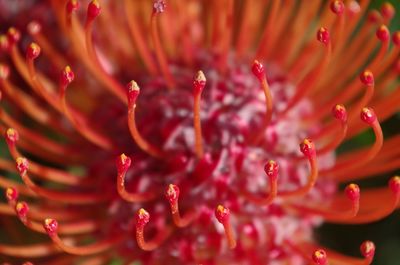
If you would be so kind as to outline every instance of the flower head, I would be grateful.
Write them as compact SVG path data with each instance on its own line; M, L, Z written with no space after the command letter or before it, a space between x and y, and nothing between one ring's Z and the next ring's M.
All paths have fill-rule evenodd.
M358 180L398 168L399 150L391 148L400 143L398 135L384 140L380 122L396 113L400 96L398 88L400 33L388 31L396 9L388 3L366 15L368 1L197 1L89 1L66 0L62 1L28 1L0 7L9 29L0 35L0 86L2 105L0 112L1 129L11 157L0 157L0 169L14 178L0 177L7 201L0 213L17 216L14 221L25 225L23 233L44 234L48 237L32 237L33 245L18 238L19 246L8 243L0 244L0 255L18 261L27 259L37 264L69 262L73 264L97 262L105 264L115 258L127 262L139 261L144 264L330 264L330 258L343 264L370 264L375 254L375 244L366 240L360 247L363 258L350 258L320 246L313 239L313 229L323 221L347 224L358 224L381 220L400 206L400 177L393 177L386 188L364 189L356 184ZM372 130L376 140L368 147L339 154L335 152L340 145L365 130ZM16 235L13 222L5 221L11 239ZM343 190L338 188L341 183L349 184Z

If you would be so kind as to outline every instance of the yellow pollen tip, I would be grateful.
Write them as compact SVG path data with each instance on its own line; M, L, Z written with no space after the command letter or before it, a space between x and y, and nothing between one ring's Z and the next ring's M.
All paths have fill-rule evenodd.
M128 87L130 91L140 91L140 87L138 86L137 82L136 82L132 80L131 82L130 80Z
M14 189L8 188L6 190L6 196L9 197L14 193L13 190Z
M92 0L92 2L91 3L97 7L100 7L100 4L98 0Z
M201 70L197 72L195 79L197 81L204 81L205 83L206 79L206 78L203 72Z
M225 207L221 205L218 205L217 208L217 212L219 213L223 213L225 209Z
M19 165L23 164L25 160L26 159L22 157L18 157L16 160L16 163Z
M21 211L24 207L23 203L19 202L18 204L17 202L16 209L17 211Z
M46 218L44 221L45 225L50 225L53 221L54 220L50 218Z
M148 213L145 209L141 208L140 210L139 208L138 215L140 216L144 216L148 214Z
M349 184L348 188L352 190L353 190L357 189L357 185L355 184Z
M120 155L120 158L123 163L126 162L126 161L128 158L124 153Z

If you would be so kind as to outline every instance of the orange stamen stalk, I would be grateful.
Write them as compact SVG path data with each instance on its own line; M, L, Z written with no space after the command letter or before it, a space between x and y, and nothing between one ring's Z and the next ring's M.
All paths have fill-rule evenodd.
M65 244L64 241L59 238L58 233L59 230L58 223L55 219L48 218L44 220L43 227L46 232L49 236L55 245L62 249L64 252L75 255L92 255L100 253L106 251L111 248L116 244L120 243L124 239L126 235L123 233L118 233L112 237L106 239L92 244L93 245L81 246L70 246Z
M263 122L263 124L259 132L254 138L253 143L258 143L264 135L265 131L269 124L272 118L273 102L271 93L268 82L266 77L265 70L262 64L256 60L255 60L252 67L252 71L253 73L257 78L261 84L264 93L265 99L266 111L265 118Z
M169 235L171 231L168 227L151 241L146 241L144 237L144 228L149 221L150 219L150 215L147 211L142 208L138 211L136 218L136 239L139 246L142 250L147 251L152 251L159 247L159 246Z
M74 79L74 74L70 67L66 66L61 74L59 85L60 98L60 102L62 107L63 112L67 118L78 132L89 141L94 144L104 149L109 150L113 148L113 144L112 144L111 140L97 132L87 125L89 123L82 117L76 117L75 113L71 112L67 102L66 95L66 89Z
M234 249L236 246L236 241L230 220L230 210L222 205L218 205L216 208L215 213L216 219L217 217L218 222L222 224L224 228L226 237L228 242L228 245L230 249Z
M136 102L138 95L139 97L140 89L135 81L130 81L127 86L128 106L128 124L131 135L134 140L139 147L145 152L156 158L162 158L163 154L161 150L147 142L141 135L138 130L136 124L135 109L136 111Z
M196 213L193 211L187 213L183 216L180 214L178 201L180 192L179 187L173 184L169 184L169 185L165 193L165 195L170 204L173 220L176 226L181 228L185 227L189 225L194 221L196 217Z
M27 159L22 157L17 157L16 162L17 169L23 181L33 192L42 197L52 200L66 203L77 204L94 204L109 200L109 195L94 193L80 193L62 192L45 189L38 186L32 181L27 172L29 167Z
M349 184L346 188L344 193L348 200L350 201L351 205L350 209L346 210L340 209L335 209L334 206L330 207L322 207L319 205L313 206L315 207L309 206L301 205L294 203L289 205L289 207L294 209L302 213L316 214L323 217L325 221L329 222L342 223L346 223L357 215L360 205L359 200L360 202L360 191L359 187L355 184ZM338 195L339 198L344 197L343 195Z
M164 12L165 6L165 2L161 0L154 3L153 10L151 17L151 35L157 59L162 73L169 89L173 89L176 87L176 83L169 69L168 64L167 58L161 44L158 28L157 21L158 14Z
M198 71L197 74L194 79L193 84L194 105L193 106L194 123L195 135L195 152L198 158L202 158L204 153L203 149L202 138L201 120L200 117L200 107L201 95L204 88L206 84L206 79L202 71Z
M315 148L314 143L309 139L304 139L302 143L300 145L300 150L303 154L307 158L310 165L310 172L308 178L307 184L304 186L292 191L287 191L278 193L278 196L282 197L286 197L301 196L307 194L311 189L314 185L317 179L318 175L318 167Z
M265 164L264 170L269 179L269 184L270 190L268 194L265 198L260 198L255 196L248 192L244 193L246 199L258 205L268 205L273 202L273 201L277 195L277 180L279 168L279 166L275 161L271 160Z
M125 155L126 154L122 154L117 158L116 162L118 175L117 176L117 190L119 195L125 200L129 202L143 202L151 200L156 196L153 192L141 193L133 193L126 191L125 186L125 179L126 173L130 167L131 163L131 158Z

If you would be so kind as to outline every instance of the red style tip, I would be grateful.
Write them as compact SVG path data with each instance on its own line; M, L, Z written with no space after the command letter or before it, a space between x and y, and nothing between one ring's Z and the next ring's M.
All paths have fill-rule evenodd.
M216 206L215 215L219 223L224 224L229 220L230 216L230 210L227 208L221 205Z
M5 137L8 144L15 144L19 139L19 134L16 130L12 128L9 128L6 130Z
M178 201L179 197L180 191L178 186L173 184L169 184L166 190L165 195L171 205L175 204Z
M23 157L18 157L16 160L16 167L20 175L23 176L26 174L28 169L29 169L29 164L27 159Z
M381 9L381 13L384 18L389 20L393 18L395 14L395 10L394 6L390 3L388 2L386 2L382 4Z
M29 210L28 204L25 202L18 202L15 207L16 212L19 218L26 218L27 214L28 214Z
M33 60L37 58L40 54L41 53L41 49L39 45L33 42L28 47L26 51L26 55L28 59Z
M206 84L206 78L203 72L202 71L198 71L195 76L193 82L193 86L194 92L195 94L200 93L202 92Z
M15 188L11 187L8 187L5 192L5 196L8 202L15 201L17 200L19 196L18 192Z
M87 11L87 16L89 20L93 20L94 19L100 14L101 8L99 2L96 0L94 0L89 3Z
M376 115L372 108L364 107L361 112L360 116L362 121L370 125L372 125L377 119Z
M21 265L35 265L33 263L29 262L25 262Z
M57 233L58 227L58 222L54 219L48 218L44 220L44 222L43 226L48 235L52 236L53 235Z
M335 118L336 119L341 121L342 122L346 122L347 120L347 111L343 104L336 104L332 109L332 114Z
M360 249L360 251L363 257L368 259L372 259L374 257L375 253L375 244L371 241L365 241L361 244Z
M265 70L263 65L257 60L256 59L253 63L252 67L251 69L254 75L261 81L262 81L265 76Z
M78 1L76 0L70 0L67 2L66 9L67 13L70 14L73 12L74 12L78 9L80 5Z
M9 76L10 71L8 66L3 64L0 64L0 79L2 80L6 80Z
M127 87L127 91L128 103L131 104L135 104L135 102L137 98L140 93L140 89L138 85L135 81L133 81L133 80L129 82L126 87Z
M67 87L74 79L75 76L74 73L70 67L71 66L66 66L62 72L60 77L60 81L63 87Z
M389 186L393 193L398 194L400 193L400 178L399 176L396 176L392 177L389 181Z
M373 86L374 84L374 76L372 72L368 70L363 71L360 75L360 79L363 84L367 86Z
M345 193L348 198L352 201L354 201L359 200L360 196L360 189L358 185L356 184L349 184L345 189Z
M20 32L16 29L16 28L12 27L8 29L7 34L8 40L10 45L12 45L16 43L20 40L21 36Z
M300 145L300 150L304 155L305 156L309 158L314 157L316 153L314 143L309 139L304 139Z
M273 180L276 180L278 175L279 170L279 166L274 160L270 160L265 164L264 169L264 170L267 176Z
M380 41L385 42L389 40L390 38L390 33L387 27L388 26L382 25L377 29L376 34L376 35Z
M377 10L372 10L368 13L368 17L367 18L370 23L375 24L381 21L382 18L380 14Z
M327 255L325 251L321 249L318 250L317 250L312 254L312 258L313 262L317 265L327 265L328 259L327 260Z
M149 222L150 218L150 214L144 209L142 208L138 210L136 219L137 223L137 226L142 226L146 225Z
M330 36L329 32L326 28L322 27L317 31L317 40L326 45L330 42Z
M164 0L156 0L155 2L154 0L153 9L153 13L160 13L164 12L166 8L166 4Z
M120 174L124 173L130 168L131 164L131 158L125 155L126 154L122 154L116 159L116 163L118 174Z
M330 6L330 7L332 11L333 12L338 15L339 15L343 14L345 7L344 3L342 2L344 1L333 1Z
M393 43L397 46L400 46L400 31L397 31L393 33L392 38Z
M31 21L27 26L27 32L28 30L29 34L34 35L40 32L42 28L39 22L35 21Z

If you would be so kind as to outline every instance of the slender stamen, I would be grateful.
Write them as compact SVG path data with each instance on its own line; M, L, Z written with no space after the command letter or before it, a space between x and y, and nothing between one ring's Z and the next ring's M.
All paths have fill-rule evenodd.
M266 112L264 121L262 126L258 134L259 135L256 135L252 141L254 143L258 143L264 134L266 129L271 121L272 115L273 104L272 97L269 86L266 76L264 67L259 61L255 60L252 66L252 71L253 73L257 78L261 84L264 93L265 99Z
M137 97L139 96L140 90L139 86L136 82L132 80L127 85L128 108L128 124L130 132L132 137L135 141L138 146L145 152L151 155L156 158L162 158L163 154L161 150L147 142L142 136L139 132L136 125L136 119L135 114Z
M200 117L200 105L202 92L206 84L206 79L203 72L202 71L198 71L194 79L193 84L193 93L194 99L193 112L194 118L195 140L195 151L198 158L202 158L204 153L203 149L202 138L201 120Z
M389 181L388 187L391 192L391 197L389 197L386 189L371 189L364 192L361 203L361 208L359 214L354 218L347 221L347 223L352 224L359 224L368 223L380 220L390 214L398 207L400 199L400 176L394 176ZM385 203L376 200L377 197L382 199Z
M173 216L173 220L176 226L181 227L179 228L185 227L192 223L195 219L196 215L194 211L186 213L183 217L180 214L178 201L180 192L179 187L173 184L169 184L167 189L166 190L165 195L170 204L172 216Z
M100 5L98 0L92 0L88 5L86 22L85 27L85 39L86 47L89 57L94 63L96 68L105 76L107 80L108 86L111 92L123 102L126 102L126 98L124 94L124 90L122 86L111 76L106 72L100 62L95 49L92 38L93 28L94 22L96 18L100 15L101 9Z
M76 185L74 184L85 185L86 180L83 178L69 173L62 170L57 169L45 166L31 161L30 164L30 171L34 174L44 179L65 184ZM10 128L6 130L5 136L7 145L11 156L15 159L22 156L18 150L16 145L19 139L19 134L14 128Z
M65 115L72 124L77 131L84 137L91 142L96 145L107 150L114 148L112 142L107 138L91 128L88 124L88 122L81 117L78 121L78 117L75 116L73 112L71 112L67 102L66 95L66 91L71 82L74 80L74 73L70 67L66 66L62 72L60 78L59 86L60 98L62 109Z
M58 223L55 219L48 218L43 221L43 227L46 232L49 236L55 245L56 245L60 248L67 253L75 255L92 255L100 253L108 250L116 244L121 243L126 236L125 233L120 232L115 234L111 237L98 242L94 243L90 245L82 246L70 246L65 244L64 241L59 238L58 233L59 230Z
M126 154L122 154L117 158L116 162L118 175L117 176L117 190L120 196L125 200L129 202L141 202L148 201L154 198L155 196L156 195L152 192L142 193L133 193L126 191L125 186L125 179L126 173L130 167L131 163L131 158L125 155Z
M230 249L234 249L236 246L236 241L230 220L230 210L222 205L218 205L215 211L215 215L219 223L223 225L228 243Z
M324 72L330 61L332 52L332 47L330 39L329 31L323 27L318 30L317 34L317 38L319 42L321 42L324 46L324 53L319 61L303 80L299 83L295 95L290 99L285 108L279 115L282 116L286 115L288 111L290 111L308 92L312 90L319 80L319 78L323 72Z
M176 83L169 69L167 58L161 44L158 28L157 22L157 18L158 18L160 13L164 12L166 6L164 0L156 0L153 6L153 11L151 17L151 35L156 55L160 68L169 89L175 89Z
M259 205L269 205L274 200L277 195L277 180L279 168L279 166L275 161L271 160L265 164L264 170L267 176L268 176L269 184L270 189L268 195L264 198L259 198L248 192L244 193L246 199L247 199Z
M288 206L298 211L302 213L306 213L319 215L323 217L325 221L329 222L342 223L348 223L348 221L355 217L359 211L360 199L360 190L357 184L350 184L345 188L344 194L347 199L351 203L351 207L347 210L342 210L342 201L343 195L339 195L331 202L332 206L328 207L322 207L319 205L311 206L301 205L294 203ZM336 204L340 205L339 209L335 208Z
M335 150L342 142L346 136L346 135L348 128L347 115L348 117L347 112L344 106L340 104L336 104L332 109L332 113L336 120L340 122L341 129L340 130L340 134L338 135L335 134L334 139L333 141L326 145L322 148L318 150L317 151L319 155L321 155L333 150Z
M322 171L324 174L333 174L339 178L343 174L347 174L348 171L352 169L358 168L364 165L370 161L378 154L382 147L383 143L383 135L381 127L379 122L373 109L366 107L362 109L360 116L362 121L371 126L374 132L375 136L375 141L373 145L367 153L363 153L358 155L357 157L353 157L347 161L341 163L337 163L334 168Z
M125 12L128 25L131 35L137 47L139 55L143 61L150 73L154 75L157 74L157 69L153 59L151 53L145 40L145 36L143 36L137 21L134 20L135 16L130 12L134 12L135 8L131 0L124 0L124 4L125 6L124 10Z
M50 256L61 252L61 250L56 246L52 243L47 244L41 243L40 244L24 245L20 245L14 246L12 245L0 244L0 253L6 255L15 257L26 258L41 258L45 257L46 258Z
M80 5L80 3L76 0L68 0L65 11L66 11L66 22L68 27L72 26L71 25L71 21L72 13L76 12L78 9Z
M318 175L318 167L316 155L316 152L314 144L311 140L306 138L307 139L304 139L300 145L300 150L303 154L308 159L310 166L310 175L309 173L307 184L304 186L292 191L287 191L278 193L278 196L287 197L297 196L301 196L307 194L309 191L314 185L317 179Z
M139 246L142 250L148 251L152 251L159 247L165 239L169 236L170 232L171 232L169 228L165 228L162 233L161 231L153 240L147 242L144 238L144 228L149 221L150 219L150 215L147 211L142 208L137 212L136 221L136 239Z
M88 192L84 193L58 192L60 191L49 190L38 186L32 181L27 172L29 168L28 159L21 157L16 157L16 166L20 176L25 184L36 194L48 199L56 201L78 204L94 204L105 201L109 200L109 194L89 193Z
M91 220L83 220L77 221L63 224L63 226L59 229L59 233L66 235L83 234L93 232L101 227L100 222L96 222ZM31 212L29 207L26 202L22 201L23 202L18 202L15 206L15 212L22 223L27 227L34 231L44 234L47 234L41 223L33 221L30 218Z
M79 133L88 140L94 144L102 148L109 150L113 148L113 144L110 139L98 132L89 125L89 121L85 117L76 115L76 112L71 111L70 107L68 105L66 95L66 90L69 85L74 79L74 74L69 66L66 66L62 73L61 73L59 89L60 93L60 99L63 111L65 115Z

